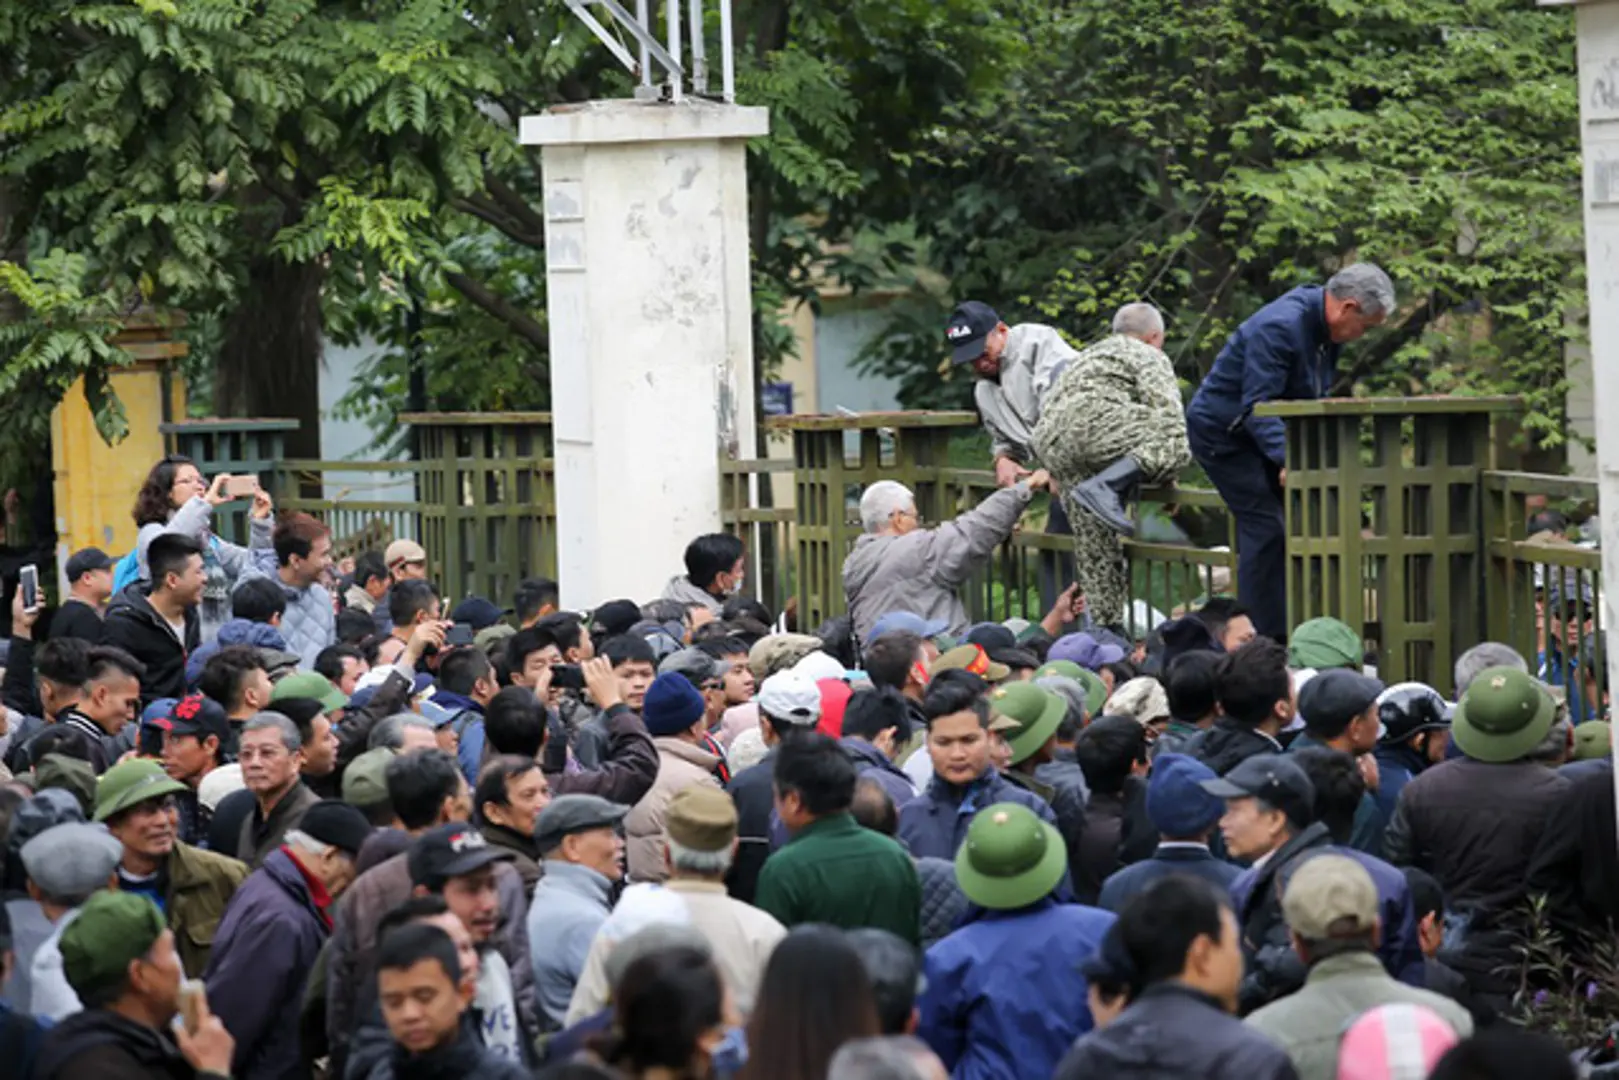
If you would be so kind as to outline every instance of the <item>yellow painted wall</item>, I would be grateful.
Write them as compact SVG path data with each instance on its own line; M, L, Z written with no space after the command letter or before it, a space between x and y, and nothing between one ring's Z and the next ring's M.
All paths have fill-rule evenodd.
M167 411L162 407L163 378L159 362L140 362L110 376L111 387L121 400L129 423L129 436L113 447L106 444L97 431L81 380L73 386L51 415L52 456L59 550L73 551L86 546L97 546L116 556L133 548L137 533L131 513L135 497L150 468L167 452L160 426L167 418L182 419L185 415L185 390L181 379L171 379L171 400Z

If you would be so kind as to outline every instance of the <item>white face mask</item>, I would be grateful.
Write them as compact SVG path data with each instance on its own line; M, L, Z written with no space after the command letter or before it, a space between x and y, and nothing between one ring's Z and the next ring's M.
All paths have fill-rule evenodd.
M742 593L745 582L745 575L739 575L734 578L728 591L728 595L732 596L736 596Z

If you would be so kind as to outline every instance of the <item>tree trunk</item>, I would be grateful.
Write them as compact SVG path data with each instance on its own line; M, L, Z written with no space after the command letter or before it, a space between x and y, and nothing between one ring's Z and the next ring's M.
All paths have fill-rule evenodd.
M228 320L216 381L215 406L218 415L254 418L287 418L299 420L300 428L287 436L285 446L289 457L317 459L320 455L319 377L323 346L321 292L325 271L319 264L290 264L274 255L255 259L249 266L249 282L238 307Z

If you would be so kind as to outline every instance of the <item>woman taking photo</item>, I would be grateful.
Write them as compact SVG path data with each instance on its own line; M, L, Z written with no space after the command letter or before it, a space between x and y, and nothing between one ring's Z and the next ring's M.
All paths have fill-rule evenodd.
M193 537L204 544L204 568L208 578L199 612L201 639L205 643L216 639L219 627L232 617L231 593L238 583L251 577L274 576L277 568L272 539L272 500L268 493L256 487L250 521L250 545L246 549L212 535L213 508L233 500L225 489L232 477L220 473L210 485L190 458L171 454L156 464L149 473L136 498L133 514L138 530L136 553L139 582L150 581L145 552L153 538L168 531Z

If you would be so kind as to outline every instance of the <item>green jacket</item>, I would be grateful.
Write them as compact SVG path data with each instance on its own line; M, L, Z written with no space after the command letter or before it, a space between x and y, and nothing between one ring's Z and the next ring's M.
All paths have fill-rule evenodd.
M789 928L806 923L822 923L849 929L870 927L888 930L916 945L920 940L921 889L913 860L900 844L885 835L863 828L846 812L818 820L798 832L787 845L768 858L759 877L754 904Z
M249 870L241 861L177 842L166 866L168 885L165 903L166 915L185 974L200 979L207 967L215 934L228 903L247 875Z

